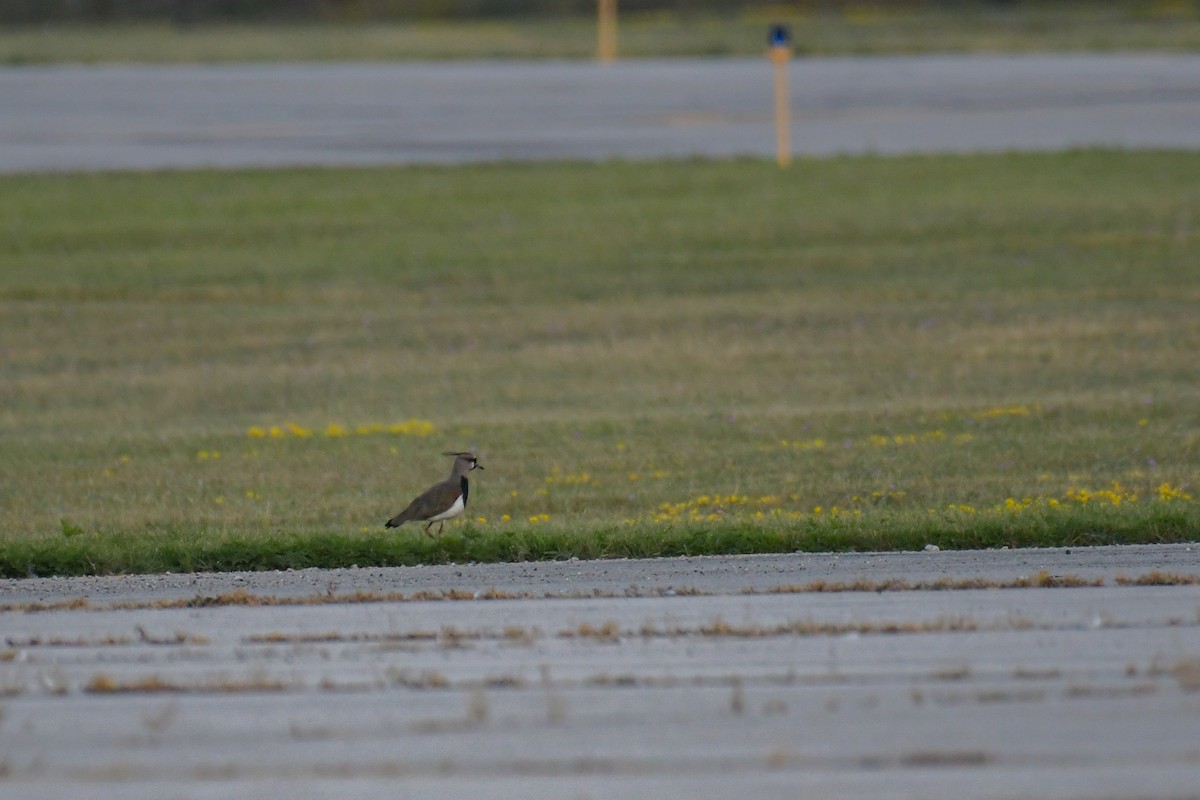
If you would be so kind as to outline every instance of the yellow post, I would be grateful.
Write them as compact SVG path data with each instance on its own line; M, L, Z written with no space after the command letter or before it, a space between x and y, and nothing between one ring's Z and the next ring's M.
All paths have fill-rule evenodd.
M787 71L791 55L790 47L788 46L789 34L785 26L773 26L769 34L770 58L774 66L774 88L776 135L776 154L777 162L780 167L788 166L792 159L790 138L790 108L787 78Z
M616 59L617 51L617 0L598 0L598 34L597 57L601 62L610 62Z

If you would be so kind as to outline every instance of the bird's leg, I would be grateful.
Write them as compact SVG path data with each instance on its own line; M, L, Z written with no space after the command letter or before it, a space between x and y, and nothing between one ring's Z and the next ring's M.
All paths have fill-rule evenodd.
M434 538L432 533L431 535L430 530L433 524L431 520L427 525L424 531L426 535L430 537L430 538Z
M439 530L438 532L440 536L442 532L444 525L444 520L439 522Z

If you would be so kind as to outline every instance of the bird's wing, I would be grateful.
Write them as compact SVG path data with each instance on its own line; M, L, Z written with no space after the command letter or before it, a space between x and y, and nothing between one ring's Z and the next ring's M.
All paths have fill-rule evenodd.
M442 482L431 487L411 502L407 508L388 521L387 527L397 527L405 522L425 520L449 508L463 491L463 486L448 482Z

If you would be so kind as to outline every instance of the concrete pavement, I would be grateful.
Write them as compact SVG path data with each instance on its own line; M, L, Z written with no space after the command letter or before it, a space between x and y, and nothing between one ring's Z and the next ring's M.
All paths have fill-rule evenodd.
M650 797L1095 798L1195 797L1200 769L1200 547L1160 547L678 559L91 579L43 579L0 583L4 640L0 645L0 791L12 798L273 797ZM955 589L971 578L998 588ZM1057 588L1012 588L1030 579ZM941 590L913 588L939 580Z
M587 62L372 63L187 66L69 66L0 68L0 172L93 169L431 163L512 160L771 156L774 152L771 67L765 59L630 60L604 65ZM1200 56L1187 54L1127 55L997 55L800 59L789 68L794 152L804 155L1065 149L1077 147L1200 148Z

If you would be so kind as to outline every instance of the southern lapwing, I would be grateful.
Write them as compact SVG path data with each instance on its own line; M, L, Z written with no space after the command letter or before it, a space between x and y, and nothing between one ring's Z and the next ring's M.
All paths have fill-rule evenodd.
M446 480L431 487L411 502L408 507L385 523L386 528L397 527L408 521L427 521L425 531L428 535L433 522L439 523L439 535L446 520L453 518L463 513L468 499L469 489L467 474L472 470L483 467L471 452L447 452L443 454L455 458L451 474Z

